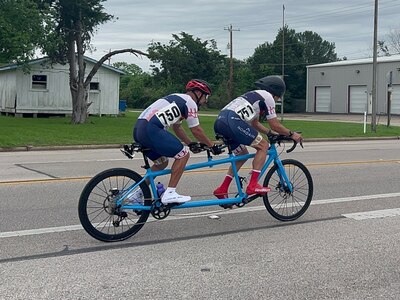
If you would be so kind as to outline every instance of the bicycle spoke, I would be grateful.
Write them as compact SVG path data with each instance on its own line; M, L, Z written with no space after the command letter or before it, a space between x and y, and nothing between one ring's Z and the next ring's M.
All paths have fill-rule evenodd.
M120 195L135 185L142 180L141 176L132 170L121 168L105 170L91 179L82 192L79 203L79 217L84 228L90 235L99 240L104 241L119 241L130 237L140 230L145 223L150 213L150 210L142 210L139 216L133 210L126 210L117 204ZM142 189L144 205L150 205L152 200L151 193L146 183L142 182L139 188Z
M265 186L269 186L272 190L271 192L263 196L264 204L273 217L279 220L286 221L297 219L299 217L306 211L312 198L313 186L311 176L305 166L297 161L288 159L282 161L283 170L276 165L274 165L268 172L265 178L264 183ZM288 186L283 180L284 176L280 176L281 172L284 172L290 183L293 190L289 191Z

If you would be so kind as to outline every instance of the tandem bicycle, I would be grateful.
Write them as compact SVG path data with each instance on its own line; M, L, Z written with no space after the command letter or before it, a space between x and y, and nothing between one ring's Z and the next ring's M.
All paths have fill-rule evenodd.
M221 136L215 137L223 141L223 147L228 148L228 157L220 158L213 157L209 148L203 144L199 144L200 149L207 152L207 161L186 165L185 171L207 168L229 163L233 168L235 196L222 199L209 199L193 200L180 204L162 204L161 195L157 189L157 178L172 173L170 168L158 171L151 170L148 157L145 153L149 150L137 143L124 145L122 151L128 158L132 159L136 153L142 153L145 172L144 176L128 168L114 168L106 170L94 176L85 186L80 196L78 208L80 221L85 231L95 239L106 242L122 241L136 234L144 225L150 215L159 220L166 219L172 210L208 206L225 206L234 205L241 208L261 196L266 209L276 219L282 221L291 221L295 220L304 214L310 205L313 195L313 182L311 174L304 164L294 159L280 159L280 154L284 151L286 143L292 142L291 148L285 151L289 153L296 148L297 142L288 136L271 134L267 135L270 145L267 158L259 176L260 184L263 177L263 186L269 186L272 190L264 195L246 195L244 185L247 179L239 175L235 163L237 161L254 158L255 153L237 156L233 154L228 142ZM142 200L132 203L128 197L141 188ZM284 147L279 153L278 146Z

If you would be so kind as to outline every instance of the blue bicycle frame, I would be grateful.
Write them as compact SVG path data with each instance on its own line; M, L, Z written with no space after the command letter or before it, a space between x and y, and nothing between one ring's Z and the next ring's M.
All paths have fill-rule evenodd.
M197 163L186 166L184 170L188 171L208 167L212 167L218 165L230 163L233 171L235 181L238 191L237 197L221 199L207 199L188 202L171 207L174 208L190 208L216 205L233 204L240 203L249 196L243 191L235 162L252 158L256 155L254 153L250 154L236 156L230 152L229 157L221 159L215 159L209 154L207 162ZM152 207L151 205L128 204L123 204L123 200L142 183L147 179L149 179L151 191L155 201L159 198L157 194L156 184L155 184L154 179L159 176L167 175L171 173L171 169L167 169L158 171L154 171L148 168L144 176L141 180L130 187L121 194L121 198L117 201L117 205L121 205L122 209L143 210L151 211ZM278 173L281 183L291 191L292 191L292 186L287 176L279 157L275 144L274 143L270 145L266 162L262 168L259 176L262 177L272 162L274 162L278 167Z

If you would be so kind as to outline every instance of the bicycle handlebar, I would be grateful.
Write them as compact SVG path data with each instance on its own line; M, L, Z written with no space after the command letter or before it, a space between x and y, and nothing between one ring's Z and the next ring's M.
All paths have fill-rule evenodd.
M293 142L293 144L291 148L285 151L288 153L292 152L297 146L298 142L297 142L292 138L289 136L277 134L268 133L267 136L270 143L273 144L278 143L280 146L280 142L285 141L289 141ZM302 141L300 141L300 146L304 149ZM298 133L300 133L299 131Z
M145 152L150 149L147 148L138 143L133 143L131 144L127 144L123 145L123 148L119 150L130 159L131 159L135 156L134 152ZM199 152L206 151L207 151L207 155L210 156L212 152L212 147L208 147L206 144L201 143L197 143ZM225 144L220 144L222 145L218 145L221 150L221 152L225 152L226 151L222 150L228 146Z
M208 156L210 156L212 152L212 147L210 147L203 143L198 143L199 145L199 150L203 151L207 151ZM222 150L228 146L225 144L215 144L221 149L221 153L225 152L226 151Z
M280 146L280 142L289 141L293 142L292 147L285 152L290 153L296 148L298 143L294 139L289 136L277 134L270 133L266 135L268 139L271 144L276 144L277 142ZM134 152L144 152L149 149L145 147L138 143L134 143L130 144L125 144L122 149L120 149L122 153L131 159L134 157ZM208 156L211 156L212 151L212 147L208 147L205 143L198 143L199 152L206 151ZM221 135L217 134L215 138L222 140L224 144L218 144L218 145L222 152L226 152L222 149L228 147L228 141ZM302 148L304 148L301 140L299 143Z

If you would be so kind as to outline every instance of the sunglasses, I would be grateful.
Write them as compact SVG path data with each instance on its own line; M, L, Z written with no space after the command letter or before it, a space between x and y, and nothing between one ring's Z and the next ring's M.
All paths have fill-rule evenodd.
M206 100L208 100L209 96L209 94L202 94L204 95Z

